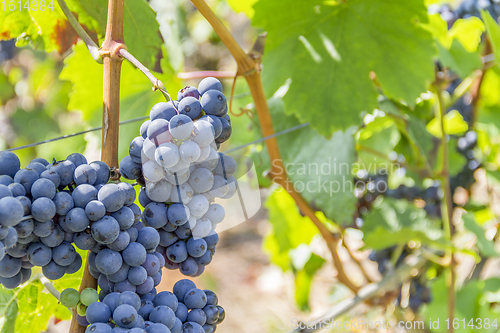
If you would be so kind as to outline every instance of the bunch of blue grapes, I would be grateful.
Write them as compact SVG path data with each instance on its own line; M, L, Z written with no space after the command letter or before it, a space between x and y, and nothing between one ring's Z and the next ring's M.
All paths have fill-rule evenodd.
M152 293L140 296L133 292L128 291L111 293L99 302L93 302L86 307L84 316L79 316L78 320L81 325L87 326L85 333L201 333L215 333L217 326L225 319L225 311L218 303L218 296L212 291L198 289L191 280L180 280L174 285L173 292L165 291L158 293ZM70 304L76 304L76 297Z
M456 20L460 19L464 19L472 17L476 17L481 18L480 12L483 10L488 12L494 19L498 19L500 15L500 0L464 0L459 6L455 8L449 5L445 5L441 6L437 5L429 6L430 11L433 15L433 13L439 13L445 22L446 21L448 23L448 27L451 27Z
M225 217L224 209L215 199L228 199L235 195L238 186L234 176L238 168L234 159L217 151L220 145L230 137L231 131L230 119L227 113L227 104L220 81L210 77L202 80L197 88L189 86L179 90L178 101L155 104L150 112L150 119L142 124L139 136L133 139L129 148L129 155L120 161L120 172L125 178L136 180L142 187L139 196L139 202L144 208L142 223L159 231L160 239L158 252L164 255L167 269L178 269L186 276L199 276L211 261L218 241L218 236L215 230Z
M103 205L97 199L99 190L109 181L110 169L105 163L99 161L88 164L84 156L80 154L71 154L66 160L49 162L41 158L34 159L26 167L21 169L19 159L13 152L0 152L0 283L7 288L14 288L28 280L31 275L31 267L40 266L44 275L49 279L55 280L78 271L82 264L82 259L75 249L73 244L79 246L90 231L89 226L96 213L92 208L96 204ZM127 186L121 186L122 193L131 192Z

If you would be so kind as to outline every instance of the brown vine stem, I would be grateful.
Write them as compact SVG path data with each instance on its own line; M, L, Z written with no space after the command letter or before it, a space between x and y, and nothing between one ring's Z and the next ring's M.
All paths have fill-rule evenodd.
M154 91L158 90L162 92L168 102L172 100L163 83L152 74L150 70L146 67L130 53L124 48L120 48L118 53L122 57L127 60L131 63L138 69L149 79L153 86Z
M222 22L211 9L204 0L191 0L200 13L206 18L222 41L234 57L238 67L238 74L244 76L247 82L251 92L264 137L274 134L274 128L263 87L260 71L260 57L255 54L250 55L245 52L236 41L232 35ZM347 275L343 267L342 261L339 256L338 249L342 236L338 233L334 234L317 218L314 211L304 199L294 188L291 184L286 173L281 156L277 140L276 138L270 138L266 143L272 166L271 169L271 178L285 189L290 194L297 204L300 210L311 219L320 232L326 243L332 256L334 264L337 270L339 280L354 292L358 292L360 287L353 283Z
M443 159L442 173L441 171L445 203L445 207L442 211L443 228L445 235L445 239L451 243L453 239L454 228L452 223L453 209L453 205L451 189L449 177L449 158L447 137L444 126L444 117L446 113L446 108L443 97L443 85L441 80L437 78L435 85L438 102L438 109L436 112L436 116L440 122L441 132L441 142ZM445 256L450 259L450 264L448 268L448 317L450 321L454 319L455 305L455 287L456 275L455 269L456 263L452 251L448 250ZM453 333L454 331L453 325L450 325L449 329L449 333Z
M103 55L104 70L103 91L103 117L102 140L101 160L107 164L113 169L118 168L118 153L119 109L120 79L122 58L118 54L119 50L124 47L123 40L123 30L124 0L109 0L108 7L106 34L101 50L101 55ZM86 288L97 288L97 281L90 275L89 268L89 262L86 260L84 273L80 287L80 291ZM85 328L77 323L75 310L74 310L69 333L85 333Z

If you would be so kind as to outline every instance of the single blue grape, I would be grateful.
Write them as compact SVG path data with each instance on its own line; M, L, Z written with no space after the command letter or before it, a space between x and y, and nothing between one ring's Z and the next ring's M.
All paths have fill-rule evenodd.
M140 131L141 136L145 139L147 138L147 132L149 125L151 122L151 120L147 120L141 124Z
M34 226L33 234L34 234L39 237L46 237L50 235L53 231L55 227L55 223L51 220L47 222L41 222L35 221Z
M108 325L103 323L94 323L87 327L87 328L85 331L85 333L113 333L113 329Z
M79 271L82 266L83 261L82 260L81 256L77 253L75 258L74 260L70 265L66 266L66 274L73 274Z
M184 262L180 263L179 268L180 271L183 275L195 277L198 271L199 271L199 267L198 264L194 258L190 257L188 257Z
M171 333L171 331L164 325L160 323L152 323L151 325L146 328L146 333Z
M50 168L57 172L59 174L60 178L60 185L65 186L66 186L73 182L73 177L76 167L74 163L68 160L63 160L65 161L54 162Z
M188 253L191 257L197 258L202 256L206 253L207 249L207 245L206 241L202 238L194 239L196 238L189 238L186 244Z
M53 248L61 244L64 240L65 234L61 227L59 225L55 225L53 230L52 230L51 234L46 237L40 237L40 241L47 246Z
M9 278L1 276L0 277L0 284L4 285L2 286L8 289L13 289L18 287L23 281L23 276L21 272L21 270L19 273L14 276Z
M107 323L109 320L112 314L110 309L105 303L101 302L95 302L90 304L87 308L86 313L86 317L87 321L91 324L98 323Z
M102 219L105 215L106 213L106 209L103 203L97 200L91 200L85 207L85 211L87 218L91 221L96 221Z
M179 241L167 248L166 254L168 259L173 262L176 263L180 263L186 260L188 256L186 245L187 244L183 241Z
M140 297L136 294L131 292L123 292L118 296L117 301L117 306L119 306L123 304L127 304L132 306L133 307L138 311L140 309L141 303Z
M7 151L4 151L0 152L0 174L3 175L7 175L11 177L14 177L17 172L19 171L20 167L20 161L18 157L14 153Z
M143 214L144 221L147 225L156 229L161 228L166 225L168 221L167 217L167 213L168 207L163 203L158 203L152 202L145 207Z
M174 116L178 114L174 106L171 102L162 102L155 104L150 111L150 116L151 122L158 119L163 119L168 121ZM141 125L141 134L143 129ZM150 125L149 123L148 126Z
M96 183L97 177L97 171L90 165L86 164L82 164L77 167L74 172L74 180L77 185L86 184L93 185Z
M127 179L134 180L139 179L142 175L142 165L133 161L130 155L126 155L120 162L119 169L122 176Z
M0 276L3 277L7 278L11 278L18 274L20 272L22 263L20 259L18 258L14 258L8 255L5 255L0 262Z
M8 197L0 199L0 224L5 227L15 226L20 222L24 215L24 208L22 204L16 198Z
M122 282L126 280L128 276L128 272L130 268L130 266L125 263L123 263L119 270L115 273L107 276L110 281L114 283L118 283Z
M69 266L75 259L77 254L75 249L72 244L67 242L63 242L63 243L56 247L52 249L52 257L55 263L61 266Z
M182 322L178 319L180 318L176 318L176 320L174 326L170 329L171 333L182 333Z
M166 306L170 308L174 311L176 311L178 307L179 303L179 302L176 296L172 293L168 291L163 291L154 296L154 297L152 301L155 306L155 307L162 306Z
M138 136L133 139L130 144L129 149L129 154L134 162L140 164L142 164L142 151L144 142L144 138L142 136Z
M13 197L13 194L11 190L8 186L4 185L0 185L0 198L9 197ZM23 188L24 190L24 187Z
M108 293L112 292L114 287L114 283L109 281L106 276L107 275L101 274L100 275L98 279L98 285L101 290L107 293Z
M104 249L96 255L95 262L96 267L102 274L111 275L117 272L121 267L123 262L122 257L118 252L108 249Z
M121 191L119 187L115 184L106 184L99 190L98 195L98 200L102 202L105 206L107 212L115 212L122 208L126 200L126 196L125 192Z
M73 200L76 207L85 208L86 206L89 202L97 199L97 195L98 191L97 190L94 186L87 184L81 184L76 187L73 192L72 195Z
M217 143L222 143L228 140L232 133L232 128L230 122L229 122L224 118L220 118L223 128L223 129L220 135L215 141Z
M147 300L142 300L141 303L140 307L138 311L138 314L142 316L145 320L148 320L149 316L149 314L154 308L154 306L152 302Z
M141 206L145 207L152 202L153 202L148 196L144 187L142 187L139 193L139 202Z
M135 293L137 288L136 287L136 286L131 284L128 280L123 280L125 281L120 282L115 285L115 291L122 293L120 292L130 291Z
M14 228L16 231L19 238L25 238L32 234L34 227L34 220L32 219L26 219L17 224Z
M154 287L154 281L152 277L148 276L146 280L143 284L136 286L136 293L140 295L147 294L151 292Z
M224 95L221 91L215 90L210 90L203 94L200 101L202 109L204 110L206 114L209 114L217 116L223 116L227 109L227 104L226 99Z
M184 303L188 309L201 309L205 307L207 302L207 297L203 290L197 289L198 288L193 288L186 293L184 297Z
M153 281L153 285L154 287L158 286L161 282L162 274L162 270L161 270L152 276L151 277Z
M151 227L145 227L140 230L139 231L138 235L137 242L143 245L147 251L151 251L155 249L158 246L160 241L160 237L157 230Z
M124 206L124 207L110 215L115 218L118 223L120 227L120 230L126 230L131 227L134 224L135 220L135 216L133 210L128 207Z
M120 231L120 233L117 239L113 242L107 245L108 247L109 248L115 251L120 252L124 250L128 245L130 242L130 235L125 231Z
M65 159L69 161L70 161L77 167L81 165L87 164L87 159L82 154L78 153L72 153Z
M128 279L130 283L137 286L143 284L146 280L148 276L147 272L145 268L141 266L134 266L136 267L131 267L128 272Z
M89 227L90 223L90 221L87 216L84 209L80 208L77 207L70 210L66 216L65 221L65 223L68 229L72 232L81 232L85 230Z
M193 120L197 118L201 113L201 105L197 98L191 97L192 96L187 96L180 101L179 106L179 112L188 116Z
M83 231L83 232L76 233L75 232L73 241L78 248L82 250L89 250L93 248L97 243L93 238L91 234L87 231Z
M48 264L42 267L42 272L47 279L52 280L57 280L61 278L65 275L66 271L66 267L58 265L54 261L50 261Z
M51 199L45 197L41 197L32 202L31 211L33 218L40 222L46 222L50 220L55 216L56 212L56 207L54 203ZM1 209L1 204L2 200L8 199L10 198L4 198L0 200L0 211ZM20 205L19 201L16 200L17 204Z
M133 204L136 198L136 193L135 189L131 184L123 182L117 184L120 189L121 190L126 193L125 194L126 196L124 205L127 206L129 206Z
M128 229L125 231L129 234L130 240L130 242L136 242L138 235L138 230L134 227L132 227Z
M29 169L21 169L15 174L14 178L14 182L19 183L25 187L26 193L31 193L31 189L32 185L39 177L38 173L36 171Z
M148 253L146 257L146 260L140 265L146 269L148 276L152 276L158 272L161 268L159 260L156 255Z
M124 262L131 266L135 267L136 266L140 266L146 259L146 254L147 256L146 250L142 244L135 242L131 242L127 247L122 253L123 258Z
M67 215L70 210L74 208L74 202L72 197L71 194L70 194L66 192L62 191L57 193L56 193L53 200L56 207L56 212L57 214L62 216Z
M167 232L163 230L159 230L158 232L160 237L160 242L159 244L164 247L168 247L176 242L177 242L178 238L175 234L176 233Z
M187 322L182 325L182 332L185 333L205 333L205 331L202 326L201 327L198 323L192 322Z
M31 169L37 172L39 176L45 171L47 170L46 166L38 162L30 162L27 166L26 168L29 169Z
M203 310L201 309L194 309L188 312L187 321L189 322L193 322L197 323L201 326L203 326L206 322L207 324L207 316ZM217 313L218 316L218 312L217 309L215 309Z
M40 178L47 179L51 181L57 189L60 185L61 181L61 179L59 175L55 170L51 169L45 171L40 174Z
M188 221L189 217L189 212L186 208L186 206L182 204L173 204L168 207L168 211L167 215L168 217L168 221L174 225L178 226L183 225Z
M25 196L26 194L26 192L25 187L18 183L11 183L13 184L9 184L8 187L12 193L12 196L15 197Z
M183 279L178 281L178 282L174 284L173 291L174 294L177 298L179 302L184 302L184 298L187 293L191 290L196 288L196 286L194 282L190 280L186 279Z
M179 90L177 97L180 102L183 98L190 96L193 97L198 100L200 96L200 94L196 87L191 86L187 86Z
M169 329L174 326L175 320L175 313L172 309L167 306L159 305L161 306L157 306L150 312L149 316L149 320L155 323L159 323L163 324L169 328Z
M200 81L198 88L199 93L203 96L207 91L212 90L217 90L221 92L223 91L222 85L220 81L216 78L212 77L207 77Z
M103 302L104 303L110 308L111 312L114 312L117 306L117 300L120 295L121 294L117 292L113 292L109 294L104 297Z
M195 259L198 265L205 266L206 266L211 263L213 256L211 252L212 251L206 251L205 254L200 257L196 258Z
M97 242L103 244L109 244L113 242L118 238L120 231L120 227L117 221L113 217L109 216L106 216L101 219L95 222L91 225L91 229L92 235Z
M14 182L13 178L7 175L0 175L0 184L7 186L13 183L15 183Z
M91 166L96 170L97 174L97 178L95 182L95 184L106 184L108 181L110 177L110 170L109 166L105 163L101 161L95 161L89 164Z
M180 319L183 323L184 322L187 320L187 316L189 311L187 307L182 303L181 304L179 301L177 310L175 311L176 317Z

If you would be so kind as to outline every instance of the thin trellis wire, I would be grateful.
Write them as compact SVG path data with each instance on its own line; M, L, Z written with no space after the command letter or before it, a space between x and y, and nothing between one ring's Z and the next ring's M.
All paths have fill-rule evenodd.
M78 132L61 136L46 140L41 141L34 143L11 148L4 150L5 151L15 151L33 147L57 141L62 140L92 132L102 130L102 126ZM284 130L265 137L260 138L256 140L228 150L223 153L228 154L252 145L258 143L268 140L272 138L280 136L306 127L310 125L309 123L305 123ZM143 116L123 121L119 123L120 126L131 123L147 119L149 119L149 116Z

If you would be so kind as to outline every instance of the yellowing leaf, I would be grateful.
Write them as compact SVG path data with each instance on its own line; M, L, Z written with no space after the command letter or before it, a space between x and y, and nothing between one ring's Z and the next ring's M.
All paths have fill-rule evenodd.
M475 17L466 18L457 20L449 31L448 33L451 41L455 39L459 41L462 45L468 52L472 52L476 51L481 41L482 34L485 30L485 26L483 22L479 18Z
M449 112L444 116L444 130L447 135L464 134L468 129L468 124L464 120L461 114L457 110L453 110ZM442 137L441 129L439 119L435 118L428 123L427 128L430 133L439 138Z
M255 12L254 8L253 10L253 5L259 0L228 0L229 5L233 8L233 10L239 13L239 12L243 12L250 18L252 18Z

